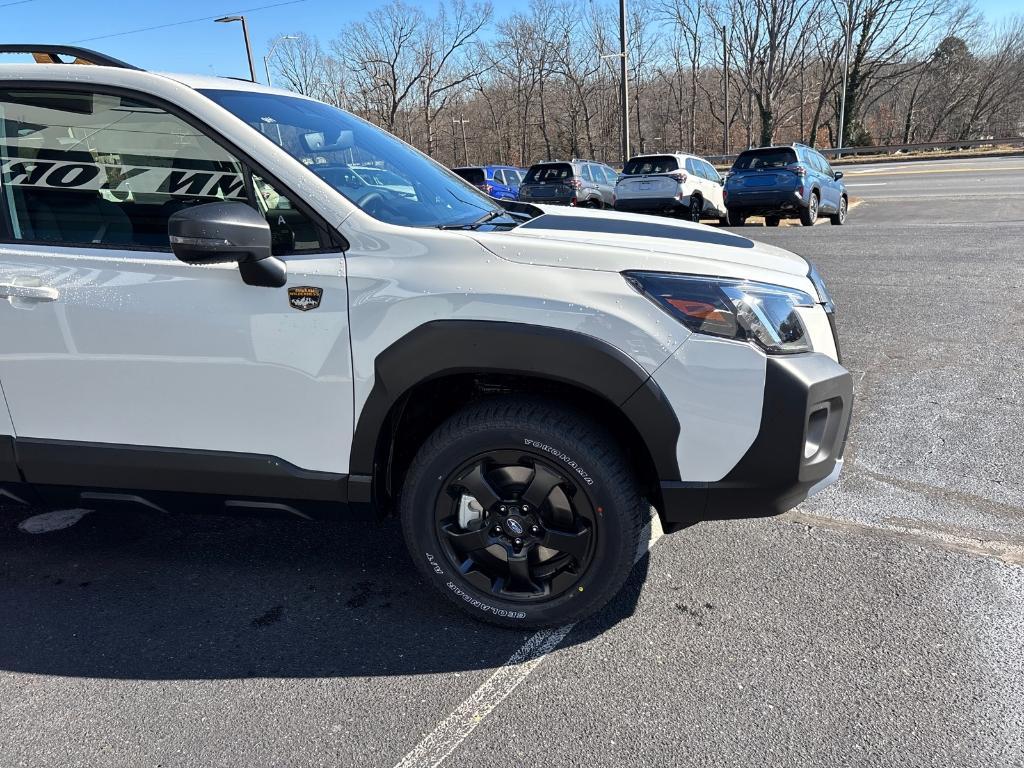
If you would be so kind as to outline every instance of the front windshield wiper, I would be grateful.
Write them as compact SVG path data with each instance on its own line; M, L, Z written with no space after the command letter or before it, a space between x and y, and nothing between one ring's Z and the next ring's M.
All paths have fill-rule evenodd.
M469 230L478 228L483 225L500 216L508 214L508 212L502 209L490 211L475 221L465 224L438 225L438 229L447 230Z

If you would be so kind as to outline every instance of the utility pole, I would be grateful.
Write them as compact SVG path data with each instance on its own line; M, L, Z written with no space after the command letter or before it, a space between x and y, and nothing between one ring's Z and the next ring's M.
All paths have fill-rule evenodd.
M457 120L453 118L453 124L460 124L461 128L464 150L464 161L466 165L469 165L468 152L468 142L466 130L466 126L469 121L465 119L463 114L460 114L460 119Z
M256 78L254 61L247 24L246 17L242 15L240 16L227 16L215 19L215 23L228 23L237 21L241 22L242 26L248 61L251 82L257 82Z
M622 136L621 138L622 162L626 163L630 156L629 112L627 66L627 19L626 0L620 0L620 75L621 123Z
M723 23L722 30L723 52L724 105L723 118L723 155L728 155L729 151L730 113L729 114L730 61L729 31Z
M845 46L844 69L838 130L838 145L837 158L842 157L842 150L844 146L845 118L850 52L852 42L853 0L847 0L847 17L845 27Z

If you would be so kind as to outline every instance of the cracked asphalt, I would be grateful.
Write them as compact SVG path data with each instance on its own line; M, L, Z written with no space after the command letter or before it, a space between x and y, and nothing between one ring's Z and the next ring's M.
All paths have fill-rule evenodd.
M845 226L745 228L743 232L815 259L837 300L844 362L856 375L857 399L844 476L839 484L777 519L706 521L664 537L637 566L626 589L602 615L577 626L446 758L443 765L574 766L1024 766L1024 343L1024 157L845 168L851 193L862 200ZM6 507L0 520L0 766L394 766L530 638L469 622L429 594L405 557L396 523L355 520L332 526L271 521L92 514L62 531L32 535L17 529L26 512Z

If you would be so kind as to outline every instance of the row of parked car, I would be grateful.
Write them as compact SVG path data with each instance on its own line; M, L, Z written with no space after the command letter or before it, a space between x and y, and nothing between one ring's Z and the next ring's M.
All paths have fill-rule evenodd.
M797 218L806 226L813 225L821 215L828 215L832 224L844 224L848 209L848 197L841 173L833 170L823 155L807 145L797 144L749 149L739 155L724 179L706 159L686 154L654 154L635 156L625 163L621 174L606 164L584 160L538 162L527 169L504 166L479 166L454 168L455 173L497 199L598 208L683 217L695 222L714 217L723 225L742 226L748 217L761 214L768 226L777 226L782 219Z

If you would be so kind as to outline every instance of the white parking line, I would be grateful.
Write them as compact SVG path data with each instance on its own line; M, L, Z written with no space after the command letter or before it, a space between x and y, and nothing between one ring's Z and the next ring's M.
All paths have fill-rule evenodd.
M395 768L436 768L450 756L482 721L520 685L566 637L576 624L569 624L558 628L541 630L531 635L523 645L477 689L397 763ZM651 509L653 514L642 536L634 561L637 561L653 547L663 534L658 515Z
M854 182L846 185L848 187L858 187L879 186L883 186L888 184L888 182Z

